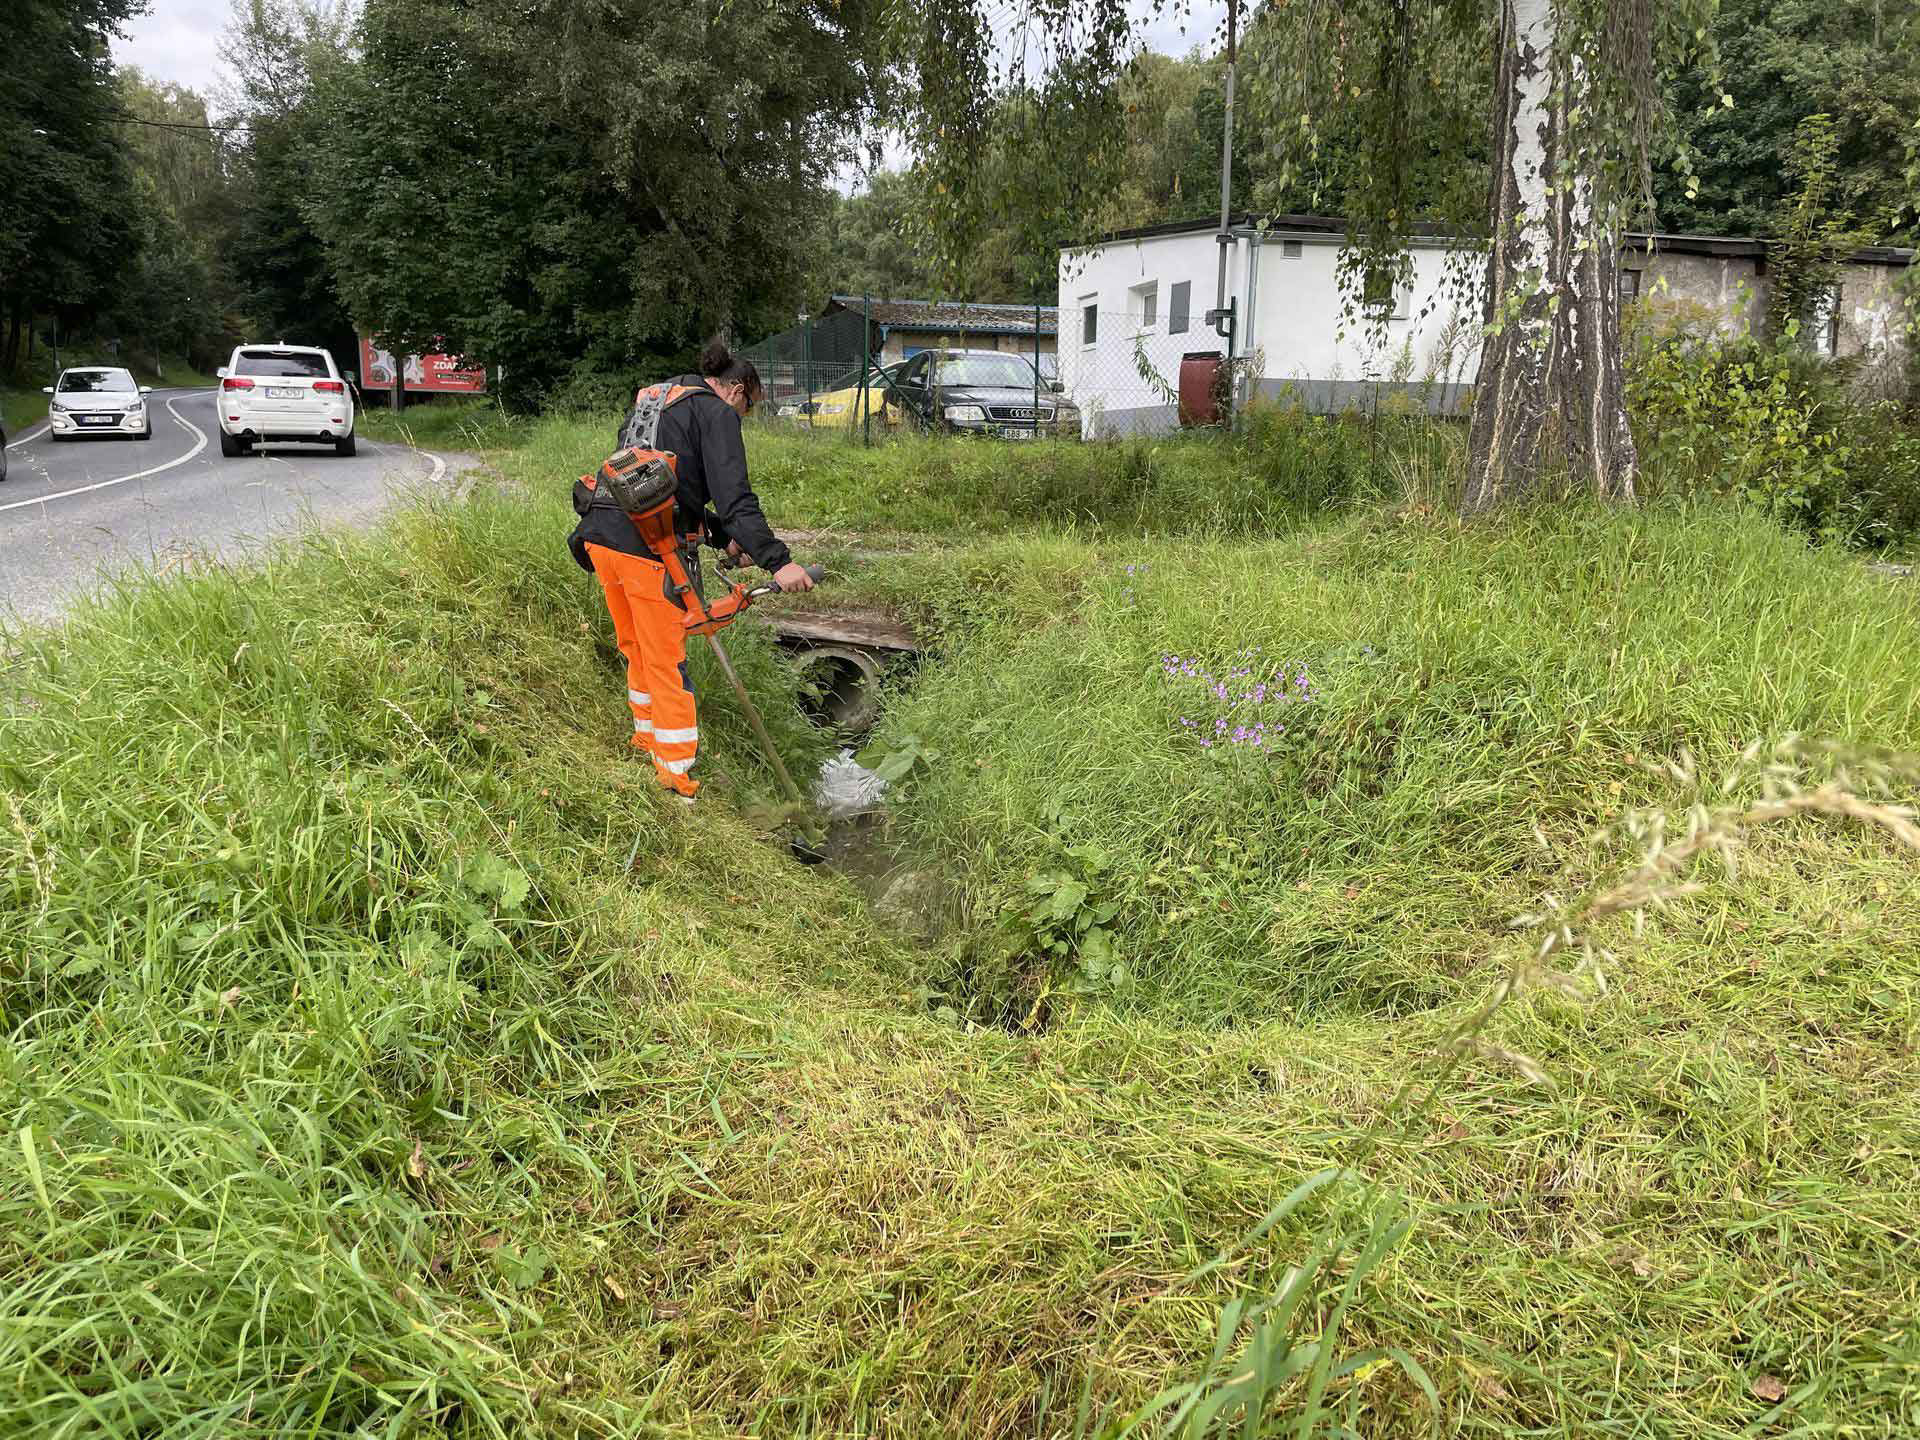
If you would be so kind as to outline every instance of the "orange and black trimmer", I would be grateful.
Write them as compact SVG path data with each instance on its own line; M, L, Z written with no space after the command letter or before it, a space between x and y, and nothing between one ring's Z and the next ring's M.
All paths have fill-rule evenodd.
M720 642L718 632L738 619L756 600L780 591L771 580L751 588L735 582L724 597L709 606L700 590L696 541L683 542L674 525L677 487L673 457L665 451L627 447L608 458L594 476L581 478L583 487L603 493L626 513L643 541L665 569L664 593L686 612L682 623L688 636L706 636L791 804L804 809L802 797L779 755L759 713ZM825 577L819 566L806 568L816 584Z

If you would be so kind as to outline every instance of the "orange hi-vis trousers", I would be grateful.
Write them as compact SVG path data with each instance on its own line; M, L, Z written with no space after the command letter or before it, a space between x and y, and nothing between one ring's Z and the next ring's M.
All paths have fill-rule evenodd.
M682 795L693 796L700 784L689 777L698 749L697 711L685 668L684 611L665 596L665 568L657 562L589 543L585 548L602 585L620 649L628 661L628 697L633 717L632 744L650 754L660 783Z

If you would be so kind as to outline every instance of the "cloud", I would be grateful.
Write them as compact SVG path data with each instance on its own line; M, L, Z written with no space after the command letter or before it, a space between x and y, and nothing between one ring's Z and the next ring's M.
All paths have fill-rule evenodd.
M1154 18L1148 18L1152 6L1136 1L1132 10L1137 22L1141 23L1144 41L1149 49L1164 54L1185 57L1197 47L1209 55L1223 48L1227 5L1221 0L1196 0L1187 13L1181 14L1169 9ZM1243 3L1241 7L1243 26L1253 6Z
M228 0L153 0L152 12L126 23L126 38L112 43L113 58L120 66L136 66L151 79L184 85L207 97L226 73L217 53L230 16Z

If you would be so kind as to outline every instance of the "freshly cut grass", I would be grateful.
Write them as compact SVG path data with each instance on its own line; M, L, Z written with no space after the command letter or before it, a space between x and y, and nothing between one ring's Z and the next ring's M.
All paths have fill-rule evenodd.
M21 1435L1070 1435L1080 1393L1125 1407L1202 1368L1225 1300L1269 1292L1327 1212L1317 1198L1250 1247L1238 1242L1302 1178L1343 1160L1481 986L1511 910L1617 863L1579 838L1616 804L1679 797L1626 762L1791 727L1913 745L1913 599L1723 515L1571 516L1476 530L1363 518L1243 546L1025 536L845 569L843 592L923 606L938 648L890 724L940 755L904 787L903 823L984 902L1090 841L1167 878L1114 913L1134 988L1051 1000L1043 1030L962 1026L932 1013L950 958L893 935L834 877L797 868L742 817L768 788L739 719L695 654L712 762L732 783L690 814L660 805L630 757L601 601L563 553L567 484L606 437L589 423L539 426L503 467L537 482L415 512L377 541L325 540L250 574L212 571L133 591L52 635L19 636L0 711L0 1420ZM1403 1345L1437 1382L1439 1413L1395 1366L1365 1367L1335 1383L1363 1435L1908 1435L1920 1403L1911 1188L1919 1131L1913 866L1869 833L1812 822L1778 829L1624 955L1597 1003L1523 999L1490 1032L1559 1078L1544 1092L1495 1061L1474 1062L1419 1125L1389 1124L1368 1170L1412 1206L1412 1236L1361 1289L1350 1345ZM1161 654L1241 649L1253 628L1292 650L1345 637L1382 657L1315 664L1328 727L1277 782L1240 752L1216 775L1174 745L1179 711L1153 701ZM747 621L728 636L794 765L818 758L766 636Z

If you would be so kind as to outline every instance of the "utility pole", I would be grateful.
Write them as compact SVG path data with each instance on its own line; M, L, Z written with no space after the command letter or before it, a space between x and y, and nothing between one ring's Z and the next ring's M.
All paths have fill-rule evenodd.
M1237 296L1230 305L1227 293L1229 254L1233 244L1231 202L1233 118L1237 54L1237 25L1239 0L1228 0L1226 60L1226 80L1221 169L1220 223L1217 235L1218 256L1216 306L1206 313L1205 319L1225 341L1223 364L1214 381L1226 393L1222 403L1226 419L1230 424L1233 407L1232 387L1224 382L1230 377L1235 356L1237 321Z
M1220 224L1217 242L1219 249L1216 310L1224 313L1227 308L1228 251L1233 242L1230 232L1231 212L1232 147L1237 51L1237 30L1238 0L1228 0L1225 103L1221 168ZM1224 315L1215 322L1218 333L1226 334Z

